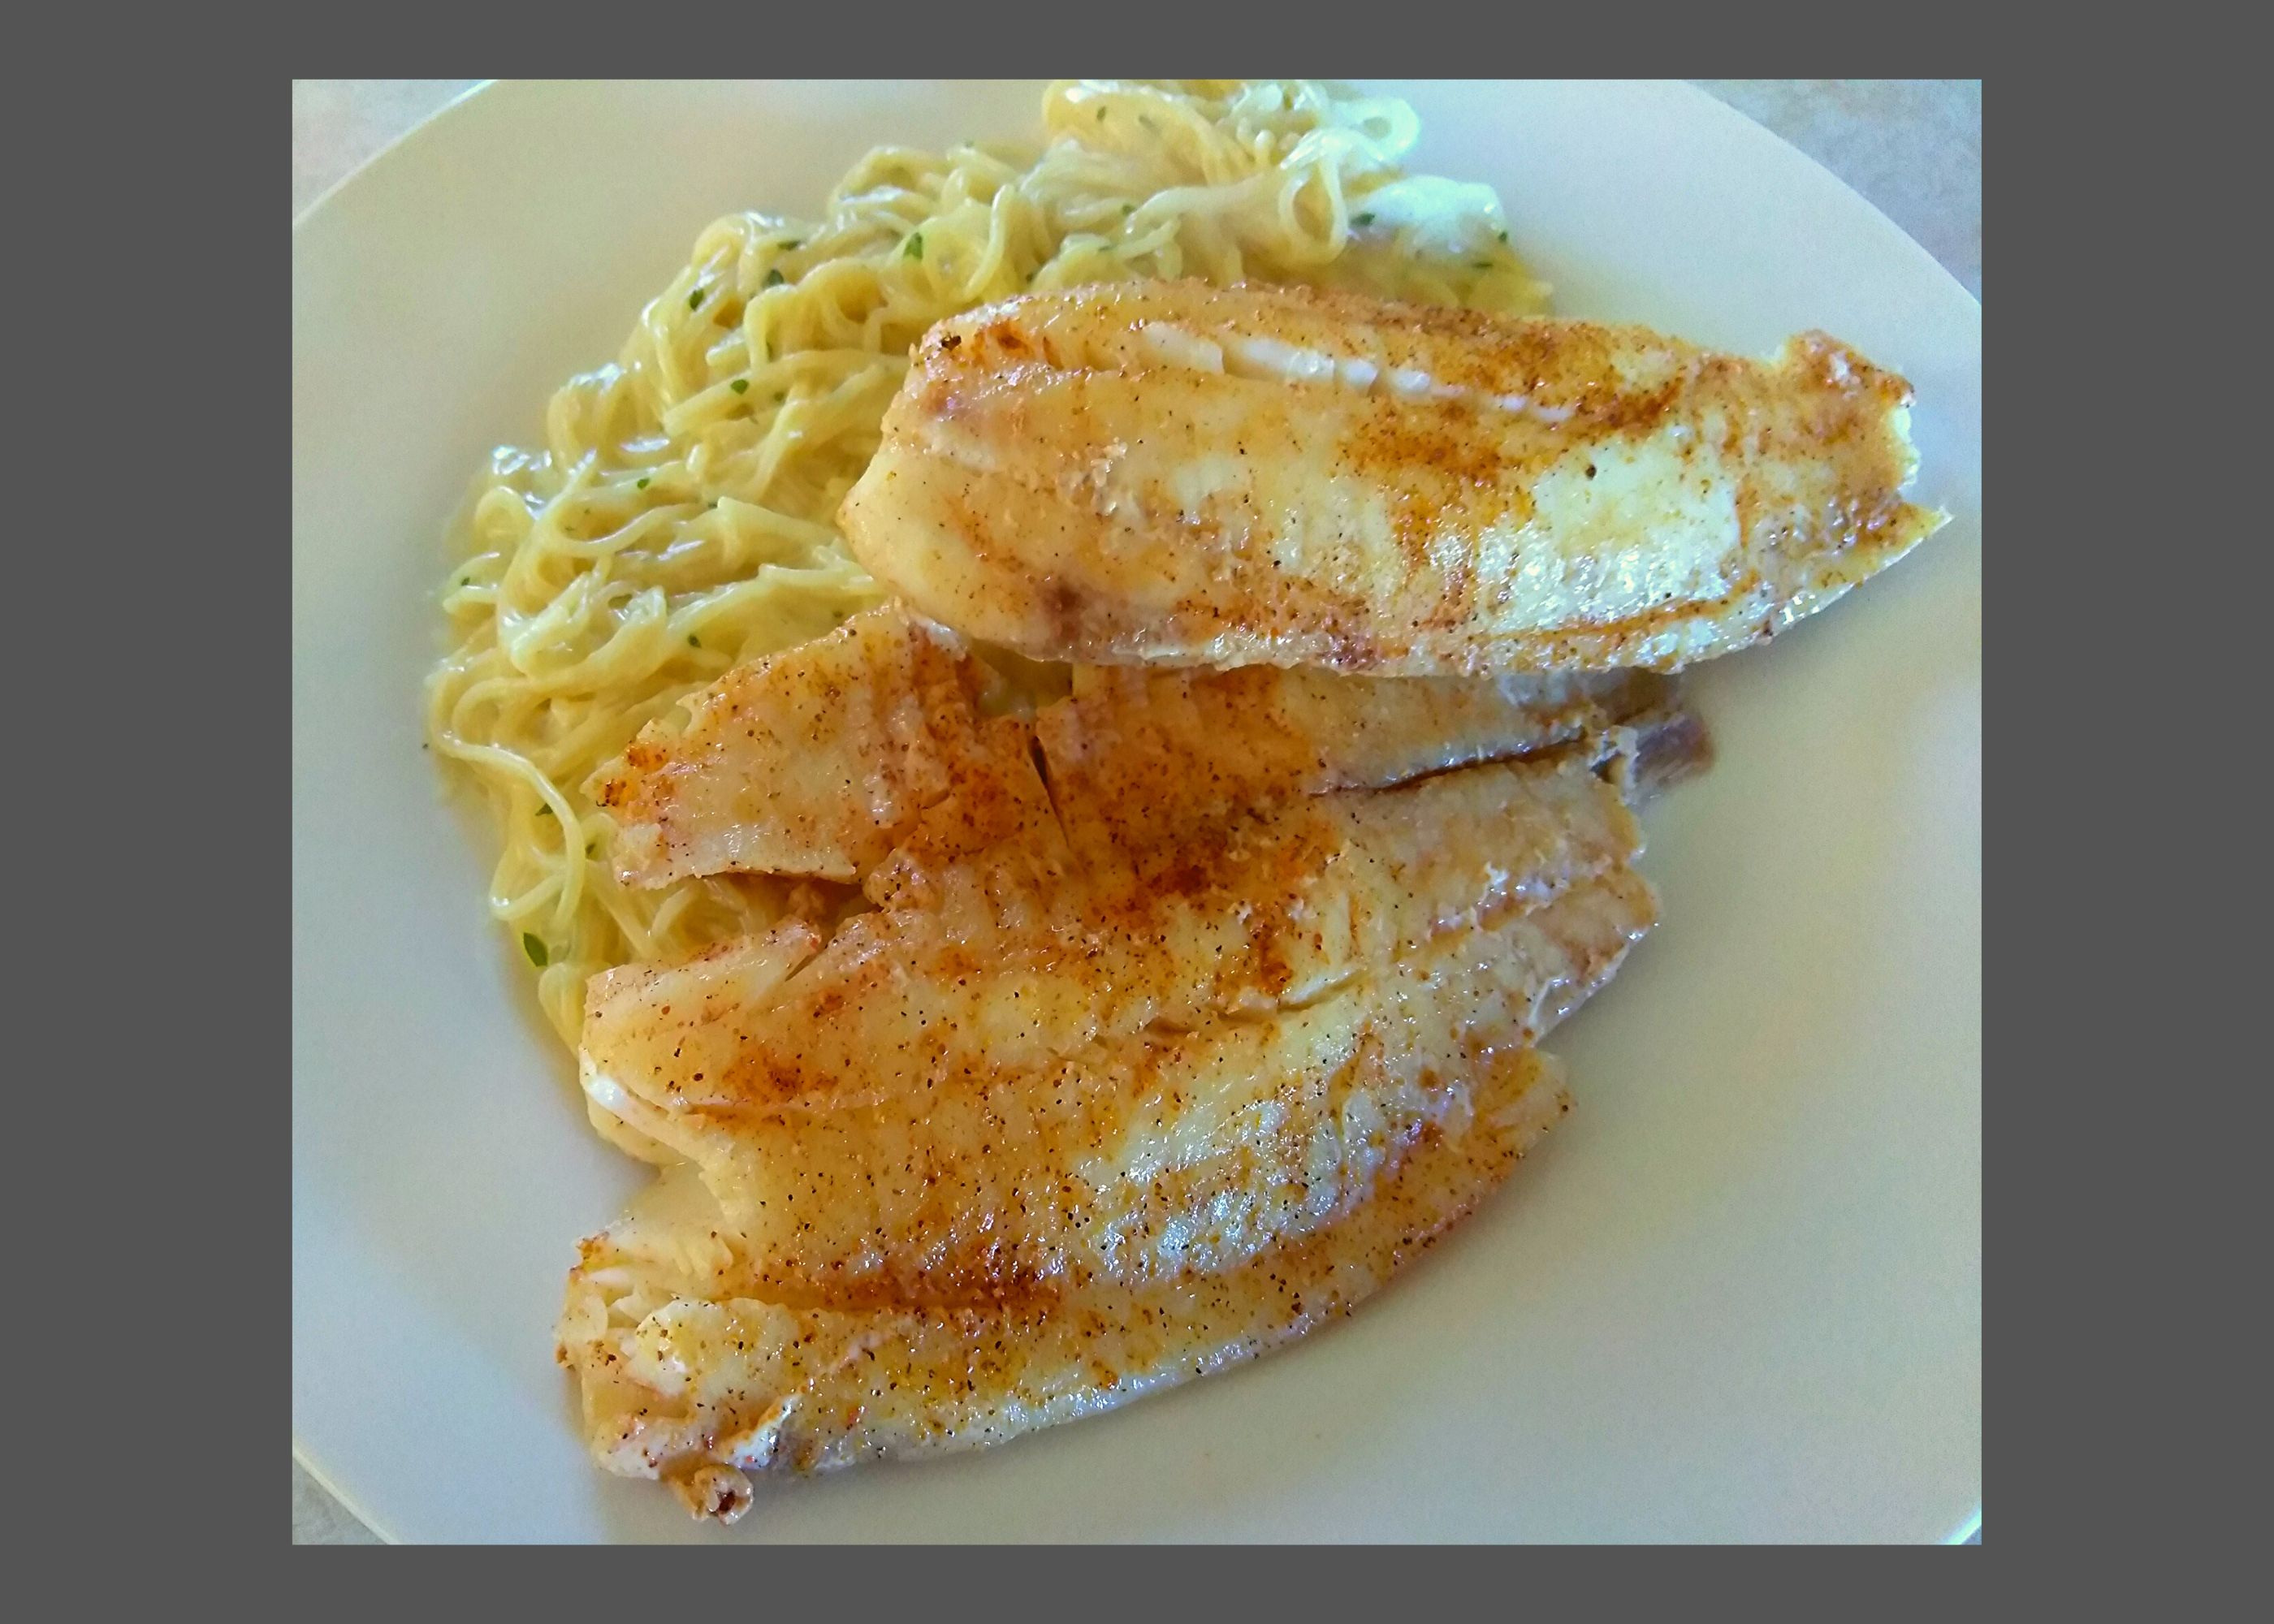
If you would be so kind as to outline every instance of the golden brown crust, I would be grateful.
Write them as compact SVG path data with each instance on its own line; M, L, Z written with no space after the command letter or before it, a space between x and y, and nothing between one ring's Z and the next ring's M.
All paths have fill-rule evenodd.
M970 778L989 750L978 715L985 670L953 635L891 605L855 616L832 634L772 658L742 665L687 700L684 726L651 724L588 786L595 802L615 816L619 832L612 850L625 883L655 886L693 876L742 870L855 882L910 834L926 813Z
M840 516L862 562L934 619L1042 658L1209 665L1298 664L1403 675L1682 664L1758 641L1893 561L1941 521L1902 499L1914 460L1904 426L1909 387L1823 334L1802 335L1769 363L1714 355L1631 327L1434 312L1292 289L1127 284L1022 297L944 323L926 342L886 419L883 447Z
M1299 795L1386 786L1456 765L1525 757L1608 728L1668 698L1667 680L1638 672L1473 679L1389 679L1258 666L1223 672L1084 666L1073 674L1073 692L1029 720L980 714L991 673L960 642L892 604L855 617L832 636L738 668L686 702L691 720L677 730L651 726L592 784L596 800L620 820L614 849L623 881L646 885L715 873L760 872L861 883L881 904L952 859L1008 840L1050 815L1035 763L1110 822L1116 839L1141 843L1143 828Z
M560 1357L579 1378L592 1448L610 1470L670 1482L694 1513L733 1521L752 1503L749 1475L830 1471L866 1460L998 1444L1035 1428L1103 1411L1254 1357L1352 1311L1472 1210L1570 1106L1559 1073L1537 1050L1509 1049L1479 1056L1468 1113L1424 1128L1361 1203L1332 1225L1266 1251L1230 1271L1199 1280L953 1305L878 1303L855 1307L789 1306L770 1298L728 1246L689 1246L700 1214L651 1222L640 1214L584 1245L560 1327Z
M1002 846L942 865L885 912L855 918L782 980L734 980L651 1000L646 1017L611 983L587 1023L585 1067L631 1126L698 1162L772 1297L795 1302L966 1301L1180 1269L1330 1216L1352 1189L1340 1152L1320 1162L1346 1094L1424 1121L1445 1101L1419 1078L1457 1086L1468 1046L1530 1043L1545 1029L1542 999L1591 980L1648 920L1645 891L1607 915L1589 902L1640 850L1635 820L1581 756L1562 763L1464 768L1403 789L1303 800L1272 810L1182 819L1141 846L1088 840L1078 790L1054 784L1058 819ZM765 970L791 962L803 939L787 939L761 956Z

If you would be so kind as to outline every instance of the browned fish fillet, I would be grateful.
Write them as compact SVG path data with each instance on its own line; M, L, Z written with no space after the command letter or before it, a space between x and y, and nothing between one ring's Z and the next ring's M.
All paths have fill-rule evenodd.
M1172 863L1031 873L1027 842L944 868L914 906L854 918L825 949L803 924L685 967L618 969L591 983L584 1043L584 1082L593 1104L701 1165L755 1273L794 1298L959 1301L1050 1282L1061 1289L1228 1264L1278 1235L1327 1221L1366 1184L1369 1152L1344 1137L1361 1120L1394 1140L1445 1108L1480 1050L1528 1042L1611 969L1654 915L1648 889L1624 867L1640 849L1639 830L1615 793L1578 761L1469 768L1399 789L1299 801L1211 830Z
M1673 683L1653 673L1634 672L1530 674L1496 678L1386 678L1260 666L1221 671L1077 665L1068 697L1046 708L1035 718L1035 732L1061 810L1073 824L1077 808L1098 821L1094 832L1127 853L1173 839L1192 820L1293 796L1392 786L1457 766L1533 756L1586 739L1608 748L1609 730L1674 702ZM1079 848L1095 854L1080 827L1069 827Z
M677 731L651 724L620 760L596 774L587 790L619 823L614 851L624 883L653 886L687 876L740 870L856 881L914 828L922 812L947 798L984 753L976 705L987 675L954 635L889 605L856 615L831 635L734 670L687 701L689 720Z
M621 879L639 885L733 870L861 880L898 847L930 863L1005 838L1026 823L1017 757L1035 746L1014 721L979 716L990 673L954 636L890 605L857 615L832 635L736 669L687 702L687 725L645 728L623 759L594 776L590 793L620 821L614 847ZM1053 779L1110 818L1115 838L1139 840L1148 828L1290 795L1389 785L1453 766L1526 756L1605 732L1671 698L1666 679L1629 672L1465 679L1387 679L1263 668L1216 672L1077 667L1070 696L1043 708L1033 727Z
M1916 461L1908 436L1909 385L1823 334L1803 335L1766 362L1716 355L1638 328L1498 318L1294 289L1116 283L1023 297L942 322L922 342L875 458L842 507L840 523L862 563L924 615L1035 658L1096 663L1315 665L1374 673L1434 674L1682 665L1749 645L1817 610L1903 554L1944 520L1902 500Z
M734 1521L751 1504L750 1472L825 1471L871 1458L974 1447L1105 1410L1252 1357L1351 1310L1477 1205L1570 1105L1559 1076L1537 1051L1515 1049L1479 1057L1465 1111L1430 1124L1338 1222L1276 1245L1222 1274L1072 1293L1028 1292L960 1306L882 1302L850 1310L782 1304L747 1269L700 1189L683 1179L582 1249L558 1331L559 1358L578 1377L590 1447L608 1470L668 1482L695 1514Z

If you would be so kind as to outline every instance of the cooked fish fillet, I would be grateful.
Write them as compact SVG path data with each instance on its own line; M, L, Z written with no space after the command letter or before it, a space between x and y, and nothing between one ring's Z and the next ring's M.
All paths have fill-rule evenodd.
M1526 757L1583 740L1608 741L1611 729L1673 703L1673 684L1653 673L1630 672L1530 674L1489 678L1389 678L1260 666L1225 671L1077 665L1069 695L1035 717L1035 732L1061 810L1081 847L1075 808L1102 821L1102 832L1125 852L1172 839L1189 820L1294 796L1393 786L1456 766Z
M943 322L928 335L885 420L881 448L841 508L840 524L862 563L920 612L973 636L1039 658L1101 664L1299 665L1408 675L1631 666L1671 669L1765 639L1890 564L1944 522L1901 497L1914 470L1907 383L1821 333L1800 335L1766 362L1713 354L1642 329L1379 304L1352 296L1178 282L1103 285L1019 297Z
M888 605L856 615L831 635L734 670L688 701L689 722L677 731L651 724L620 760L595 775L588 792L619 821L614 851L620 879L651 886L689 876L737 870L855 881L975 771L986 750L977 705L988 675L955 635Z
M1470 768L1399 789L1304 800L1202 831L1173 861L1117 871L1067 862L1036 876L1026 842L945 867L912 906L851 919L826 946L802 923L684 967L630 966L595 979L589 996L582 1072L593 1104L701 1164L757 1273L783 1290L953 1301L1051 1282L1063 1287L1224 1266L1269 1239L1330 1219L1367 1170L1352 1124L1369 1122L1393 1139L1442 1109L1480 1049L1533 1041L1572 996L1597 984L1654 916L1649 890L1624 867L1640 851L1639 830L1617 793L1577 760Z
M861 880L898 849L907 863L936 863L1008 837L1032 821L1020 757L1040 745L1054 782L1111 819L1114 838L1135 842L1148 827L1295 794L1389 785L1451 766L1526 756L1606 732L1671 700L1665 679L1629 672L1457 679L1389 679L1261 667L1225 672L1077 667L1069 696L1043 708L1030 735L1011 718L981 719L990 673L956 636L890 604L855 616L833 635L738 668L688 701L685 726L645 728L622 759L594 776L590 793L620 821L614 852L624 883L646 885L728 870Z
M646 1207L582 1246L558 1332L559 1357L579 1379L589 1443L600 1464L622 1475L666 1480L696 1514L733 1521L752 1502L751 1472L824 1471L875 1457L983 1447L1044 1425L1098 1413L1252 1357L1351 1310L1479 1203L1570 1105L1559 1075L1537 1051L1516 1049L1480 1056L1466 1087L1466 1109L1431 1124L1336 1223L1279 1244L1224 1273L1132 1287L1097 1286L1078 1292L1027 1291L960 1306L882 1301L851 1310L783 1302L748 1269L702 1192L687 1179L666 1185Z
M919 898L845 921L817 964L779 998L764 998L742 966L764 938L734 945L715 973L726 976L700 1014L679 992L683 974L712 976L707 958L682 966L629 965L593 978L584 1048L591 1069L643 1093L667 1093L676 1109L779 1096L867 1098L879 1054L922 1082L988 1063L1020 1066L1063 1056L1103 1035L1192 1025L1209 1011L1254 1008L1314 998L1366 963L1517 906L1533 906L1639 852L1639 829L1615 794L1575 762L1467 769L1403 789L1284 805L1201 833L1173 875L1078 872L1039 835L942 868ZM811 927L793 920L765 951L785 978L821 947Z
M1108 875L1130 891L1174 894L1191 884L1194 851L1220 851L1235 825L1269 816L1288 800L1343 788L1391 787L1466 758L1591 768L1633 806L1710 766L1713 749L1703 725L1667 679L1644 673L1582 673L1577 684L1609 684L1532 703L1526 714L1503 714L1489 689L1529 686L1538 694L1562 679L1368 679L1258 668L1225 673L1129 673L1076 669L1073 695L1038 715L1029 738L1008 718L989 725L1002 730L986 769L931 812L865 883L877 905L907 910L936 902L943 887L984 885L999 907L1010 895L1038 899L1080 871L1092 886ZM1375 695L1317 706L1305 720L1320 724L1316 732L1285 726L1272 690L1312 687L1372 688ZM1403 716L1440 730L1405 745L1389 722ZM1391 690L1440 688L1469 695L1397 697ZM1247 677L1266 680L1247 690L1248 706L1236 703ZM1036 750L1050 778L1047 787L1033 766ZM1087 690L1093 676L1110 679L1108 690ZM1073 709L1094 699L1102 702L1085 718ZM960 859L984 853L987 862L958 867ZM1465 735L1462 712L1481 726Z

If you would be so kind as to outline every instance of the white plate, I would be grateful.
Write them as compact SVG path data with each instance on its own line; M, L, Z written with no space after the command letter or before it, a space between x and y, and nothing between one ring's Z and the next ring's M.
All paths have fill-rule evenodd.
M1242 1371L990 1453L772 1487L731 1534L692 1525L660 1489L604 1477L585 1460L549 1333L575 1241L610 1219L642 1175L591 1136L521 966L483 912L490 832L446 803L421 741L418 683L434 651L442 524L490 446L535 435L542 401L570 372L605 360L712 217L744 206L806 210L867 147L1028 132L1039 102L1028 86L501 86L452 107L332 193L294 234L294 1425L298 1457L392 1539L1945 1539L1973 1525L1980 1489L1980 307L1886 219L1808 161L1700 93L1668 85L1406 85L1426 123L1416 167L1497 185L1522 252L1555 282L1561 312L1638 320L1746 352L1821 326L1913 380L1924 493L1957 519L1909 561L1785 639L1698 673L1721 763L1646 818L1667 923L1554 1046L1571 1063L1577 1110L1488 1208L1353 1320Z

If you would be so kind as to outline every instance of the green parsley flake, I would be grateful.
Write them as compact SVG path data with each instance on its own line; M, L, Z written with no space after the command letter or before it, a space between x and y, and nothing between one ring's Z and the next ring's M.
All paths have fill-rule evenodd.
M549 963L549 956L546 945L541 939L532 933L524 932L522 938L524 953L533 966L542 968Z
M642 477L636 483L636 488L642 489L646 489L650 483L649 477Z
M734 393L740 395L748 391L749 384L747 379L738 379L734 380L729 387Z
M1365 228L1372 225L1377 216L1371 212L1363 212L1353 216L1352 223L1357 227Z
M911 234L904 246L903 252L904 257L921 260L923 253L923 239L921 232Z
M698 637L693 635L689 635L687 641L689 646L699 650L701 646Z
M1107 109L1102 105L1097 108L1096 117L1098 122L1103 122L1106 117Z
M1497 240L1504 245L1510 242L1510 233L1504 229L1497 232Z
M697 309L700 303L704 291L699 285L690 292L688 300L688 308L691 311Z

